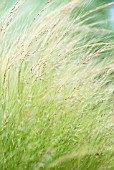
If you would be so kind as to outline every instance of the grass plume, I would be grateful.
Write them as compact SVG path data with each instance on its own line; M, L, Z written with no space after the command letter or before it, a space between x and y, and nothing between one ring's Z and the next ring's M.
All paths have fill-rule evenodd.
M0 120L0 169L6 170L25 169L29 170L48 169L63 169L68 170L74 169L85 170L85 169L92 170L114 170L114 77L114 40L113 35L114 31L107 27L105 22L94 21L96 19L97 11L111 5L111 3L92 9L87 12L80 12L79 8L83 1L75 0L67 0L63 1L55 0L46 1L26 0L20 0L10 1L6 0L0 4L0 45L1 43L0 52ZM7 8L4 7L7 2L8 4Z

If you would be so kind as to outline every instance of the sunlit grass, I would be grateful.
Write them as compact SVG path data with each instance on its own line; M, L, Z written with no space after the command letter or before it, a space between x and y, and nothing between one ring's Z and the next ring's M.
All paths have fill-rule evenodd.
M21 169L57 169L102 170L106 169L114 170L114 152L114 91L114 48L113 31L102 26L106 23L101 21L101 27L94 20L95 13L100 9L104 8L108 5L93 9L85 13L76 14L76 9L81 2L77 0L65 1L61 4L59 0L42 3L35 1L25 1L22 0L10 3L6 10L1 2L0 15L1 20L0 31L0 41L1 45L0 52L0 138L0 169L8 170ZM93 23L89 21L93 18Z

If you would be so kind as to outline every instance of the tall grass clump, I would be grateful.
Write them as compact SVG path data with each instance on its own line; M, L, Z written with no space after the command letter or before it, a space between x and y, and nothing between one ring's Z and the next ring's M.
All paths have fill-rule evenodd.
M34 170L45 169L52 170L56 169L71 170L114 170L114 36L113 38L114 31L109 28L106 20L99 19L100 11L107 8L111 4L104 4L95 8L92 7L92 2L85 3L85 1L75 0L66 0L62 1L58 0L3 0L0 5L0 170Z

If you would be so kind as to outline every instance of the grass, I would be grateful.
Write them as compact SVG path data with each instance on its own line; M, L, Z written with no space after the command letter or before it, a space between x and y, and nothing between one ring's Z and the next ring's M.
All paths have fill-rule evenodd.
M37 170L42 169L55 170L53 169L62 170L113 170L114 168L114 77L114 40L113 35L114 31L109 28L106 22L100 21L96 21L97 12L102 9L107 7L112 4L103 5L82 13L79 9L83 2L78 0L64 1L42 1L20 0L16 1L6 0L0 6L0 71L0 163L0 170L16 170L32 169Z

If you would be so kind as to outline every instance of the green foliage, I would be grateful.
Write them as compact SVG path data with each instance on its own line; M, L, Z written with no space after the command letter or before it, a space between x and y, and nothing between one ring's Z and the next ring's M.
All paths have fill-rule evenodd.
M109 28L98 16L102 16L101 12L97 13L101 9L107 8L103 5L95 9L92 1L88 6L84 1L77 0L65 1L54 0L48 1L24 0L10 1L6 0L1 2L0 11L0 102L0 169L7 170L30 170L49 169L58 170L62 169L69 170L73 169L86 170L99 170L104 169L114 170L114 159L113 155L114 147L114 72L114 42L113 37L114 31ZM9 4L5 9L5 3Z

